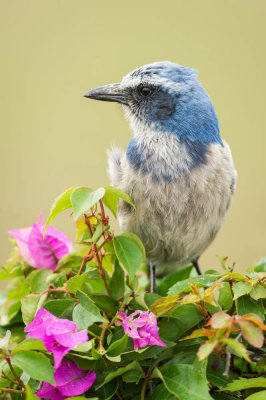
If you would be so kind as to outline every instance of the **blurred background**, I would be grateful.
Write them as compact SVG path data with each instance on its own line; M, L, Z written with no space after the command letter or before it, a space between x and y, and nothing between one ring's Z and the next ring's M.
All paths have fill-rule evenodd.
M168 60L198 69L200 79L212 99L219 118L222 137L230 144L239 176L236 195L226 221L214 242L201 258L201 267L205 270L219 266L216 254L230 257L230 261L237 261L237 271L243 270L266 254L266 191L265 172L266 120L265 116L266 64L265 40L266 34L266 0L136 0L132 1L118 0L44 0L1 0L0 24L1 82L0 107L1 111L0 130L1 139L0 152L1 195L0 208L0 262L4 262L11 249L6 230L29 226L37 220L41 209L47 219L51 204L59 193L71 186L83 185L95 188L109 184L106 168L106 150L113 144L126 148L131 132L118 104L89 101L81 96L89 89L112 82L119 82L124 75L139 66L156 61ZM55 219L54 225L74 239L74 227L70 214L66 213Z

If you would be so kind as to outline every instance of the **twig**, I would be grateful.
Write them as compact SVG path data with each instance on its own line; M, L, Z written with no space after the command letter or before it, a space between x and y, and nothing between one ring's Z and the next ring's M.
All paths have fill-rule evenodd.
M223 371L223 375L227 380L229 376L229 374L231 363L231 357L233 349L231 347L226 353L226 365L224 373ZM238 342L242 335L241 331L238 336L237 336L235 340Z
M104 322L100 337L99 344L99 350L100 354L103 354L105 350L103 344L106 330L108 329L109 325L109 321L105 323Z
M87 261L90 261L93 257L94 256L90 256L90 255L92 251L92 245L86 254L83 258L82 263L79 270L77 275L81 275L82 272L84 268Z
M102 200L99 200L99 204L100 204L102 220L103 228L103 234L104 232L104 226L107 225L108 225L109 221L109 217L106 217L104 208Z
M94 257L95 256L99 267L99 271L100 275L103 280L106 290L109 296L111 297L111 295L106 279L104 271L102 266L102 262L99 256L99 250L101 249L97 249L97 245L93 243L92 243L89 251L87 254L91 253L90 252L94 253ZM93 235L89 218L84 213L85 221L91 236L92 237ZM80 273L84 267L86 261L83 260L80 268L79 275ZM104 208L102 217L103 221L103 229L104 227L104 219L106 219L104 212ZM103 208L103 204L101 203L100 202L101 208Z
M8 380L13 383L17 385L19 383L8 376L3 372L2 373L2 378Z
M13 367L9 356L6 356L5 358L14 377L17 381L18 384L24 388L25 388L25 386L23 382L20 378L15 371Z
M9 388L0 388L0 391L13 392L13 393L26 394L26 391L22 390L13 389Z
M107 283L104 271L102 265L102 263L99 256L98 252L96 250L96 257L99 267L99 271L100 275L103 280L106 290L109 296L111 297L111 293Z
M85 221L85 222L87 226L91 237L93 236L93 233L91 227L90 221L87 215L85 214L84 213Z
M49 288L40 294L40 296L41 296L47 293L56 292L63 292L69 294L73 294L66 288L68 287L63 287L59 288L54 288L56 289Z

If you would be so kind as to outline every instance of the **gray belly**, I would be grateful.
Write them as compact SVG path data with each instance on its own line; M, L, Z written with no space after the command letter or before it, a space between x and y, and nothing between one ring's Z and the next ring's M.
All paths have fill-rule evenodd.
M155 183L149 174L144 176L132 170L124 160L123 183L121 189L127 192L131 197L136 207L135 211L124 202L120 203L118 213L119 222L123 231L130 231L135 233L141 238L146 250L147 258L158 266L160 272L170 268L185 265L198 258L214 238L222 223L230 205L236 179L236 174L230 157L225 157L226 153L216 159L213 165L204 165L200 168L179 176L171 183Z

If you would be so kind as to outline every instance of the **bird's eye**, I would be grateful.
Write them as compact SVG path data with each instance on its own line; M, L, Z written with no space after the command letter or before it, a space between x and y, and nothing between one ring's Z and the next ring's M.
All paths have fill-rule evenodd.
M145 86L140 86L142 87L138 87L140 88L138 89L141 95L145 97L147 97L151 95L153 91L151 87Z

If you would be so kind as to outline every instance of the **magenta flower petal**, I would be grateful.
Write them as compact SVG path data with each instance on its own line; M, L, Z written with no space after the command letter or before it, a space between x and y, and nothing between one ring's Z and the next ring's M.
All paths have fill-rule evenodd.
M55 368L58 368L64 356L71 350L79 344L88 341L87 330L78 331L75 323L66 319L61 319L56 317L48 311L42 308L38 310L38 311L33 321L25 328L25 332L28 332L27 337L36 338L42 340L47 350L53 353L55 364Z
M54 368L56 369L60 366L61 362L64 357L71 349L71 348L60 346L62 345L58 345L55 341L54 346L51 350L48 350L48 347L47 350L52 352L53 353L54 361Z
M53 400L63 400L68 397L76 396L82 394L88 390L92 385L96 379L96 375L94 371L82 370L78 368L74 361L69 360L61 363L59 368L57 368L54 374L54 377L56 385L55 387L50 384L46 382L43 383L41 389L36 393L37 397L42 398L47 398Z
M118 323L123 326L125 333L129 333L127 335L133 339L135 351L137 351L139 347L142 348L148 345L156 345L164 347L167 347L163 341L159 338L157 327L157 320L155 314L144 311L137 310L131 314L127 317L125 313L120 313L119 316L122 321Z
M47 382L43 382L43 383L40 390L37 393L36 391L36 396L39 398L47 398L53 400L63 400L67 398L68 396L63 395L59 390L59 389L53 386L49 383Z
M69 397L79 395L87 391L92 385L96 379L96 375L94 371L89 372L86 370L82 370L78 368L74 361L67 360L69 361L62 362L60 366L56 371L54 375L56 383L56 385L61 393Z
M86 330L81 331L71 332L59 334L54 334L54 337L57 342L62 346L74 348L75 347L79 344L87 341L88 339L88 335Z
M47 227L45 236L43 239L44 226L42 222L42 213L37 224L33 224L32 228L27 228L10 231L8 232L16 239L21 255L32 267L40 269L56 269L58 261L72 250L72 243L68 237L58 230L52 227Z
M9 235L13 236L16 241L17 244L21 255L27 263L33 267L34 268L38 268L36 263L31 254L28 248L28 239L32 228L30 228L32 227L14 230L10 230L8 231Z

